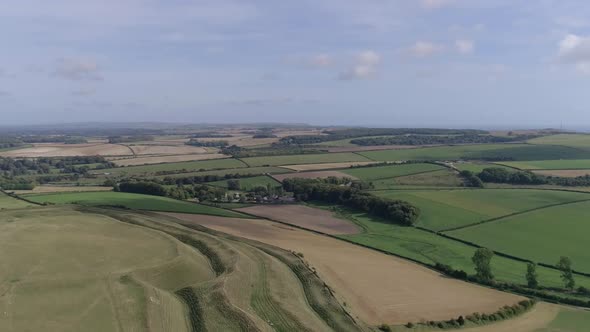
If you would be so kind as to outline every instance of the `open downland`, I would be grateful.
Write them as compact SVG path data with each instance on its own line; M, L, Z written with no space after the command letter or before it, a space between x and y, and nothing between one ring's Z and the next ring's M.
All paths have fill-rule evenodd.
M35 195L26 196L29 200L40 203L61 204L75 204L87 206L113 206L122 207L130 209L156 211L160 211L190 213L214 215L233 217L245 217L243 214L232 211L185 201L176 200L164 197L130 193L112 192L83 192L79 193L62 193Z
M425 164L397 164L384 166L366 167L346 169L346 170L341 171L351 176L358 178L364 181L371 181L408 175L444 169L444 167L439 165L429 164L423 163Z
M0 192L0 211L4 210L13 209L20 209L35 206L35 204L28 203L28 202L11 197L7 195L2 192Z
M264 220L253 220L222 218L202 218L190 215L176 215L187 223L195 223L215 230L277 246L284 249L302 253L307 261L315 268L322 279L335 290L336 296L361 319L373 325L382 323L401 324L411 321L448 319L475 312L492 312L504 305L512 304L521 299L520 297L447 278L433 271L405 260L383 254L335 239Z
M108 156L114 156L131 155L132 153L130 149L123 145L111 144L66 144L44 143L40 143L30 147L20 149L0 152L0 156L13 158L20 157L27 157L31 158L42 157L84 156L93 156L97 155Z
M510 254L537 262L556 265L561 255L572 258L574 270L590 273L590 253L587 249L587 237L590 232L590 202L581 202L552 207L504 218L499 220L454 231L446 234L473 242L497 251Z
M332 235L343 234L355 234L360 231L359 227L349 221L335 217L332 211L325 210L301 205L261 205L235 209L237 211L286 223L296 226Z

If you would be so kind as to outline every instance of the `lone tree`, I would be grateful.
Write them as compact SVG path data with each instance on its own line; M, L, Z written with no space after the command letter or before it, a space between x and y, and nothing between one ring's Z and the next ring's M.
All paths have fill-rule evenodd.
M575 282L572 269L572 263L570 258L568 257L562 256L559 261L557 265L557 268L562 271L561 278L564 283L566 288L572 290L575 286Z
M493 281L494 277L491 270L491 260L494 254L490 249L484 248L478 248L472 258L472 260L475 265L476 274L476 278L481 281L488 282Z
M537 265L534 263L528 263L527 265L526 280L527 278L528 287L533 288L537 288L538 286L538 282L537 278L538 276L536 271Z

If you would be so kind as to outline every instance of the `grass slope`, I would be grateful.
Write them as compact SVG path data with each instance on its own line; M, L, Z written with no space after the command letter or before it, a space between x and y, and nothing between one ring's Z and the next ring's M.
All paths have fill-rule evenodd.
M368 167L354 168L342 170L342 172L350 175L365 181L371 181L388 178L396 177L437 170L444 169L443 166L431 164L408 164L392 165L373 167Z
M111 192L85 192L83 193L66 193L26 196L32 201L41 203L64 204L76 204L88 206L122 206L126 208L140 210L160 211L212 215L230 217L246 217L239 213L214 207L163 197L129 193Z
M515 168L533 170L546 169L550 170L565 169L590 169L590 159L583 159L579 160L542 160L522 162L501 162L500 164Z
M465 189L463 190L421 190L375 191L376 195L392 199L401 199L415 204L421 211L421 215L417 225L429 229L437 231L463 226L494 218L549 205L581 200L590 199L590 195L585 193L545 190L523 189L516 190L510 189Z
M534 144L559 145L579 148L583 148L587 149L590 148L590 135L582 134L558 134L556 135L546 136L537 138L530 140L529 139L529 143Z
M35 205L9 196L1 192L0 193L0 210L15 209L20 209L34 206Z
M561 256L568 256L573 260L575 270L590 273L590 252L586 250L587 236L590 232L590 202L581 202L566 205L562 205L505 218L492 222L462 229L448 233L449 235L480 244L494 250L539 262L555 265Z
M373 181L374 189L377 190L383 190L408 188L441 187L463 187L463 180L454 171L447 169L441 169L441 170L415 174L386 179L377 180Z
M243 158L242 160L251 167L262 166L270 166L291 165L302 164L325 163L350 162L363 161L370 161L370 160L360 155L353 153L326 153L324 154L313 154L291 155L278 156L256 157Z
M423 148L415 149L374 151L360 152L359 154L376 161L424 160L457 160L462 159L466 160L489 159L534 160L567 159L579 159L590 158L590 152L570 147L543 145L511 144L483 144L481 145L471 145L449 146Z

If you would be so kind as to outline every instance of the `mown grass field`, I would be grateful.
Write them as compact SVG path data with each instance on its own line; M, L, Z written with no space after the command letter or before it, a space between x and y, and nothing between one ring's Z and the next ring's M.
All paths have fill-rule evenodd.
M62 204L76 204L88 206L119 206L131 209L142 210L159 211L213 215L231 217L245 217L244 215L236 212L190 202L176 200L164 197L129 193L111 192L85 192L81 193L66 193L35 195L30 195L26 197L32 201L41 203Z
M342 170L342 172L348 174L364 181L371 181L408 175L444 169L444 166L424 163L420 163L416 164L408 164L392 165L372 167L353 168Z
M584 159L580 160L542 160L522 162L502 162L497 164L499 164L521 169L532 170L536 170L545 169L549 170L572 169L572 170L579 169L590 169L590 159Z
M587 331L590 327L590 311L578 310L572 308L566 307L561 307L557 315L546 327L537 330L534 332L557 332L566 331L579 332Z
M572 259L575 270L590 273L590 253L587 249L587 239L590 232L590 202L581 202L538 210L505 218L495 221L446 233L452 236L480 244L494 250L539 262L555 265L561 256L566 256Z
M417 225L432 230L439 231L468 225L482 221L549 205L590 199L590 194L573 192L545 190L523 189L516 190L510 189L460 189L458 190L411 190L375 191L374 194L383 197L408 201L420 208L421 215Z
M326 153L324 154L312 154L292 155L257 157L242 158L241 160L252 167L263 166L272 166L291 165L302 164L325 163L351 162L360 161L371 161L371 160L354 153Z
M416 228L399 226L385 222L379 219L370 217L365 214L345 211L344 216L364 228L365 233L354 235L344 235L339 237L350 241L398 255L423 263L433 265L438 262L449 265L456 269L461 269L471 274L475 273L473 264L471 260L476 248ZM522 284L526 284L525 276L526 268L526 263L498 256L494 256L492 260L492 268L497 280ZM542 286L553 287L563 287L559 271L547 268L538 267L539 281ZM576 276L578 285L590 286L590 277Z
M240 186L240 190L249 190L253 189L257 187L264 187L266 188L268 184L272 187L279 187L282 185L277 181L268 176L256 176L258 177L240 178L235 180L239 181ZM207 184L218 187L227 188L228 186L228 180L220 180L222 181L208 182Z
M588 149L590 148L590 135L584 134L558 134L556 135L546 136L533 139L528 141L529 143L533 144L556 145Z
M421 173L385 179L376 180L372 181L375 190L405 189L414 188L436 188L463 187L463 181L453 170L442 168L444 169Z
M22 200L16 199L5 194L1 192L0 193L0 211L2 210L15 209L20 209L30 207L35 205Z
M495 158L496 159L524 160L581 159L590 158L590 151L586 151L569 147L546 145L506 144L483 144L481 145L471 145L449 146L434 147L414 149L373 151L359 152L359 154L376 161L426 160L471 160Z
M100 174L108 173L111 175L146 175L153 174L160 171L181 171L185 172L192 171L199 171L219 169L226 169L246 167L248 166L236 159L231 158L227 159L220 159L197 161L182 162L157 164L137 166L121 167L100 170L98 171L94 171L91 173Z

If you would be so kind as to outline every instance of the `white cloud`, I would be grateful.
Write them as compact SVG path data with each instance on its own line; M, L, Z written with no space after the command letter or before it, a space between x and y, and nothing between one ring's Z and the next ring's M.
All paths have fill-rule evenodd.
M102 80L103 78L100 72L100 69L96 61L89 59L85 59L66 58L58 60L58 64L56 69L53 73L53 75L64 79L71 80L81 81L88 80Z
M409 49L410 53L414 56L419 58L431 56L445 49L443 46L431 42L425 41L418 41Z
M423 8L430 9L436 9L444 7L452 4L456 1L454 0L421 0L421 4Z
M377 53L371 50L367 50L360 53L356 56L356 62L351 68L344 72L340 74L338 78L342 80L365 79L374 77L377 71L377 68L381 61L381 56Z
M474 50L475 46L473 41L471 40L456 40L455 45L458 52L462 54L470 54L474 52Z
M559 42L558 60L563 63L575 65L579 72L590 74L590 36L581 36L570 34Z

